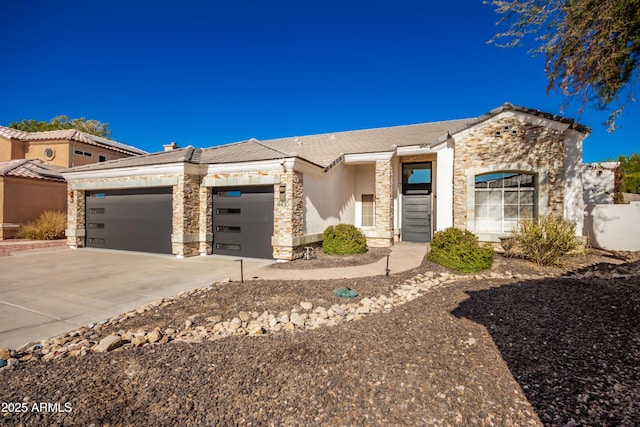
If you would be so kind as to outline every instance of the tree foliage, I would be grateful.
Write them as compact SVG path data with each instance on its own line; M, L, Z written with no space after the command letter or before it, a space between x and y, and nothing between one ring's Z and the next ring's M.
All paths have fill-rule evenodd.
M491 0L501 18L497 24L508 24L508 30L498 34L489 42L502 47L520 46L526 37L533 36L537 46L529 51L532 55L544 54L546 58L545 72L548 79L547 92L558 89L565 97L564 108L573 98L580 102L580 114L588 104L601 111L609 111L609 118L605 123L609 131L614 131L616 118L634 100L632 90L638 76L638 66L640 62L640 0Z
M75 129L83 132L101 137L108 138L112 135L107 123L102 123L97 120L83 118L70 119L66 114L52 118L49 122L33 120L33 119L28 120L24 119L19 122L11 122L8 127L28 132L35 132L70 129Z
M622 192L640 194L640 154L636 153L633 153L629 156L621 155L618 160L620 164L620 168L622 172Z

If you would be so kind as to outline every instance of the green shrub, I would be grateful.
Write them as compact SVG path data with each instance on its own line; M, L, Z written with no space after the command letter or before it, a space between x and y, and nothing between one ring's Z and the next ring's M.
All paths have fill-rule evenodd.
M367 251L366 243L366 239L362 232L352 225L346 224L339 224L335 226L330 226L324 231L322 249L325 254L336 255L352 254L363 253Z
M65 230L67 223L67 215L58 211L45 211L40 215L36 221L21 226L16 235L16 238L40 240L50 240L65 238Z
M462 272L474 272L489 269L492 265L494 252L491 246L479 246L477 237L467 230L463 230L451 227L445 230L441 231L435 233L431 243L431 249L428 255L428 259L445 267Z
M536 220L524 220L519 222L519 231L514 233L512 242L513 246L512 251L540 265L549 265L556 264L563 255L574 253L580 253L585 251L586 245L584 239L575 234L575 224L565 221L554 216L542 216Z

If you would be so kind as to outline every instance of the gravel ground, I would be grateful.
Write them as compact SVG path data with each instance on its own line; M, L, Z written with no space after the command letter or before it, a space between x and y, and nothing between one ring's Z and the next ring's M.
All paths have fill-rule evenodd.
M289 262L276 263L271 265L270 268L279 269L289 269L298 270L324 268L332 268L338 266L354 266L374 263L381 259L386 255L391 253L390 248L368 248L367 252L361 254L345 255L340 256L336 255L328 255L323 253L321 248L315 248L311 259L306 259L302 258Z
M640 426L640 263L635 256L626 260L599 253L572 261L570 265L544 271L561 277L504 280L469 275L387 312L368 315L357 321L312 330L227 338L199 343L173 342L136 347L126 346L111 352L47 361L36 360L0 370L1 425L22 425L412 425L517 426L537 425L568 426ZM266 281L218 284L207 292L181 298L169 306L125 320L118 328L178 327L192 314L232 316L240 310L289 310L304 300L327 307L339 301L330 291L345 285L359 290L359 298L387 293L414 275L426 271L446 272L443 268L425 261L417 270L396 275L353 280L288 282ZM528 262L497 257L493 273L536 274L542 270ZM27 412L8 411L10 403L26 404ZM102 334L112 333L116 326L105 326Z

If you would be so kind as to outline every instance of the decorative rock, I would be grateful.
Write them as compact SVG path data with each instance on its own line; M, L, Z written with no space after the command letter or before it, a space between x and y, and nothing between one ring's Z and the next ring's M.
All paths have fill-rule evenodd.
M304 318L298 313L292 313L291 317L290 318L290 323L291 323L295 326L299 327L303 327L305 322L304 323Z
M150 343L154 343L159 342L161 341L163 337L162 333L159 332L161 331L154 330L149 333L146 337L147 341Z
M100 341L101 342L94 347L94 352L108 352L120 347L125 343L119 335L110 335Z
M248 330L249 335L261 335L265 332L261 325L262 324L251 322L248 326L247 330Z
M241 328L242 322L239 318L234 318L229 322L228 331L231 334L235 333L237 330Z
M313 304L310 302L301 302L300 305L304 310L311 310L313 308Z
M239 314L239 317L242 322L246 322L250 320L251 318L251 313L245 311L241 311Z
M217 323L221 321L222 320L222 316L220 315L214 315L216 316L211 316L206 318L205 320L208 322L213 323Z
M135 347L139 347L144 345L148 343L148 341L144 334L138 334L134 335L131 341L132 343Z
M6 361L7 367L11 368L9 367L15 366L19 363L18 359L14 358L10 358Z
M6 348L0 348L0 359L5 361L9 359L10 357L10 349L5 347Z

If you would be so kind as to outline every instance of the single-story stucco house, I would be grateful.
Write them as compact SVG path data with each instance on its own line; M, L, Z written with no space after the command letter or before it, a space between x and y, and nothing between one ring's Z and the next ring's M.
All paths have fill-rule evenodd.
M301 256L305 247L321 241L326 226L349 222L363 231L371 247L390 246L399 240L429 242L434 232L453 226L473 231L483 241L494 241L513 230L519 219L554 213L576 224L578 235L583 232L582 142L591 130L571 119L508 104L475 118L267 140L250 140L204 149L189 147L68 169L62 172L68 183L68 244L73 247L83 246L168 253L180 256L219 254L292 260Z

